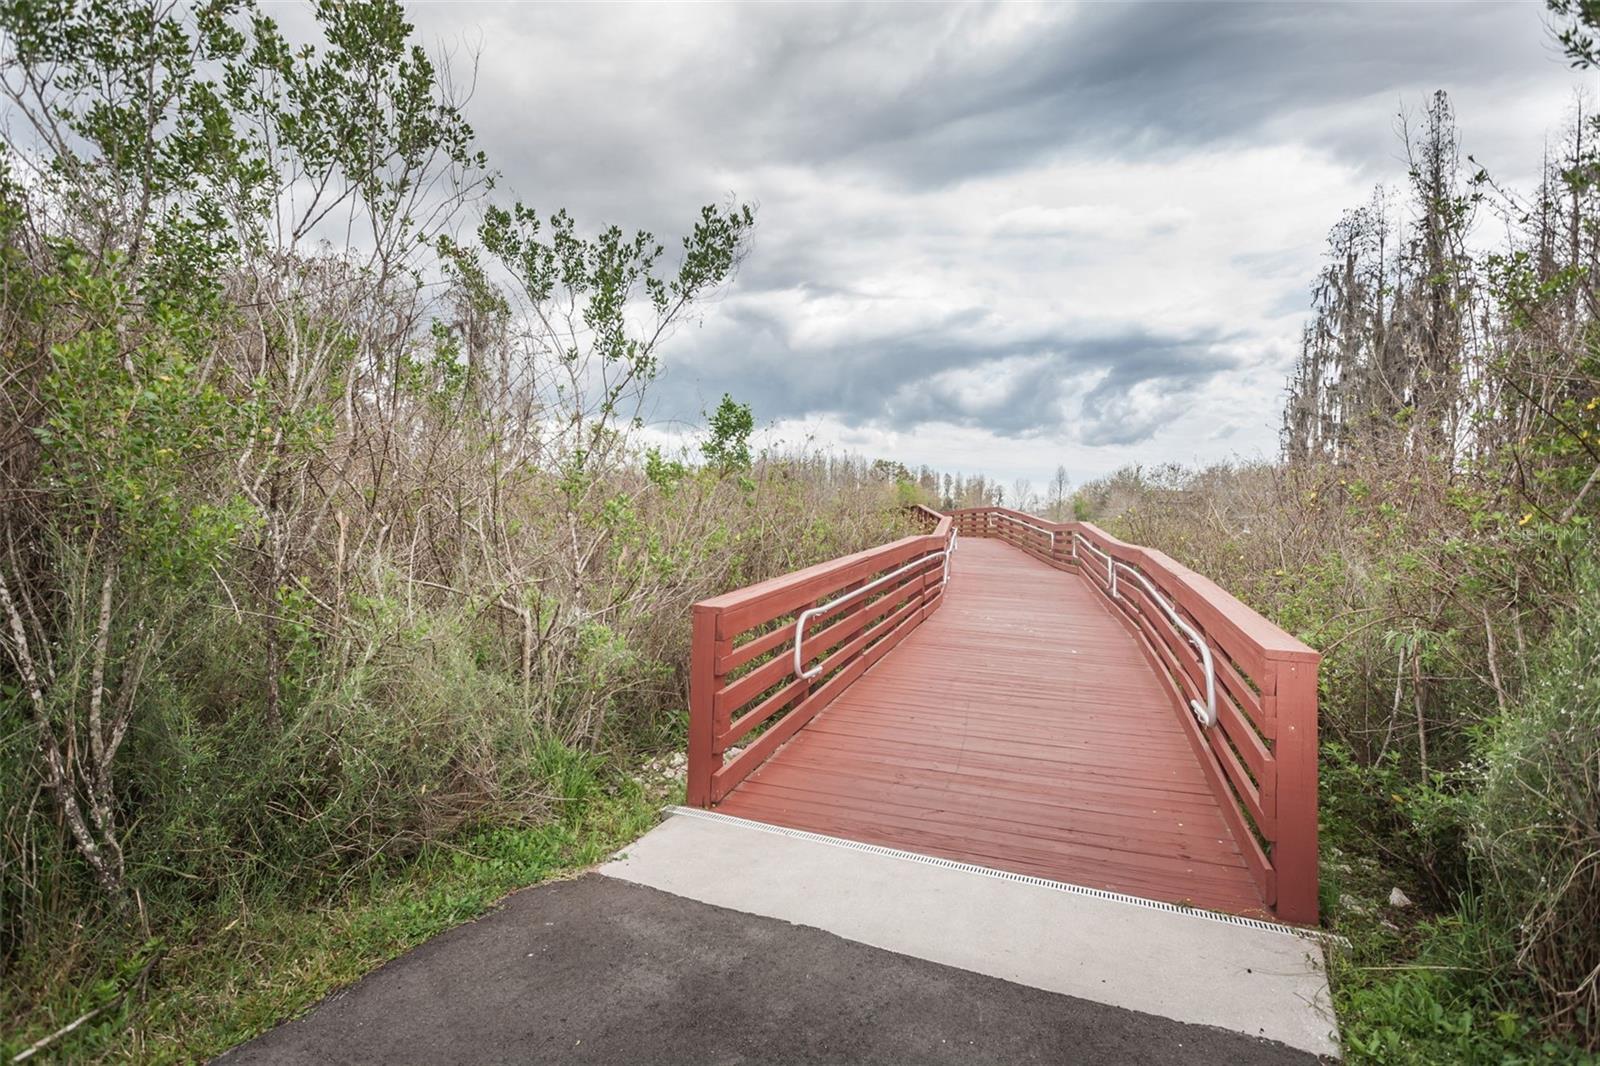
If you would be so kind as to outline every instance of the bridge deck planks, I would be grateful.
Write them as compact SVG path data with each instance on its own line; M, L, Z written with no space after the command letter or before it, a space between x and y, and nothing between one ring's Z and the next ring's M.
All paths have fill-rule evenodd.
M717 808L723 813L1132 895L1255 916L1269 916L1178 721L1177 713L1132 636L1080 577L1059 571L999 541L973 538L961 542L944 606L733 791Z

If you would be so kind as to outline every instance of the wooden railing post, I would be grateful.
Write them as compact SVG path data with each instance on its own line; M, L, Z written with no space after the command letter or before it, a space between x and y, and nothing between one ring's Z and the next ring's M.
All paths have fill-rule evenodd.
M693 608L689 687L688 755L686 791L686 803L691 806L708 807L712 804L712 779L722 759L714 750L715 730L714 707L718 612L713 608L697 603Z
M1276 666L1277 737L1273 748L1277 771L1277 836L1271 850L1271 862L1276 874L1277 894L1275 910L1280 920L1312 926L1318 922L1318 790L1317 661L1277 661Z

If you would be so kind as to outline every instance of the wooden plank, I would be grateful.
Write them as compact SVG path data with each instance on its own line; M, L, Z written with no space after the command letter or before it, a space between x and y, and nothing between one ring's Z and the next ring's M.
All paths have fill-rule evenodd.
M1091 749L1083 749L1078 759L1069 759L1062 750L1035 749L1028 745L997 746L995 751L974 750L955 740L894 743L840 722L856 717L853 703L851 715L837 714L808 735L807 744L818 750L830 750L835 758L847 758L851 751L870 744L876 760L931 770L968 773L1029 782L1040 788L1065 789L1093 784L1096 788L1124 791L1131 797L1147 795L1170 798L1179 795L1192 796L1197 804L1216 803L1199 765L1156 769L1153 764L1189 758L1187 745L1176 751L1163 751L1140 763L1129 760L1122 765L1093 759Z
M916 852L1169 902L1180 902L1238 913L1260 913L1266 909L1245 873L1215 866L1205 873L1202 865L1175 859L1142 867L1115 849L1079 849L1075 851L1037 847L1025 837L1006 835L979 837L932 820L918 819L913 825L897 819L880 819L875 812L863 815L833 804L812 805L741 792L730 811L741 816Z
M806 693L809 687L807 679L796 677L788 684L762 701L754 708L732 722L727 730L718 734L714 739L714 749L719 752L724 751L775 714L784 709Z
M904 834L943 834L952 839L987 847L988 854L1022 855L1069 864L1080 859L1113 864L1146 881L1181 874L1185 882L1180 889L1206 883L1220 889L1233 889L1244 873L1235 853L1230 861L1214 857L1221 853L1188 854L1192 842L1208 843L1203 837L1191 836L1181 845L1161 846L1140 838L1089 833L1080 828L1047 827L1016 822L987 819L969 811L931 812L915 805L894 803L880 798L855 810L857 816L864 810L875 825ZM769 783L751 791L738 801L750 810L758 805L825 816L851 817L851 810L824 792ZM1225 840L1227 832L1219 823L1215 829Z
M1016 827L1039 840L1078 840L1147 853L1166 854L1172 849L1200 860L1231 866L1242 865L1237 851L1227 841L1227 829L1211 808L1148 812L1128 809L1124 804L1090 796L1068 799L1056 792L1035 794L1000 788L994 780L942 781L930 773L911 776L874 774L870 763L822 766L786 755L782 760L770 761L753 775L752 792L782 786L807 791L846 795L869 802L873 810L898 808L949 815L948 821L961 820L976 826ZM1213 836L1196 833L1189 822L1203 818L1211 824Z
M850 774L864 781L897 784L915 788L936 787L958 797L969 793L990 798L1009 797L1066 811L1087 810L1137 821L1202 818L1216 811L1208 793L1137 786L1123 782L1114 775L1075 774L1061 779L1009 773L1001 763L983 765L922 762L898 752L872 753L870 757L851 758L859 748L844 752L807 737L807 744L796 746L770 767L803 766L822 774Z
M792 619L788 619L784 625L780 625L772 631L758 635L745 643L734 646L729 654L720 659L718 665L719 675L726 675L776 649L790 645L792 641L793 627Z

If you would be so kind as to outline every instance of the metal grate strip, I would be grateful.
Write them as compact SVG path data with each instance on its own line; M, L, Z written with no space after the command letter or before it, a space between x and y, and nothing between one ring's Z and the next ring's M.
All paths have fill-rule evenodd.
M694 807L674 806L666 809L671 815L733 824L763 832L928 865L1037 886L1057 891L1269 932L1291 935L1301 939L1348 948L1349 941L1336 934L1190 907L981 866L974 864L780 826Z

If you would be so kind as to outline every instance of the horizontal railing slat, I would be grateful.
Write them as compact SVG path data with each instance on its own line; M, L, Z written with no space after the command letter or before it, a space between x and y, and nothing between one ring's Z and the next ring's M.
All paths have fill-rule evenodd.
M780 647L789 646L793 636L792 622L787 625L781 625L767 633L759 635L743 644L735 645L730 653L718 658L718 672L719 676L729 673Z
M747 589L703 601L701 605L719 614L720 635L732 638L752 627L810 605L814 601L824 599L856 582L864 580L927 552L941 550L944 546L942 534L911 536L882 547L862 552L751 586Z

